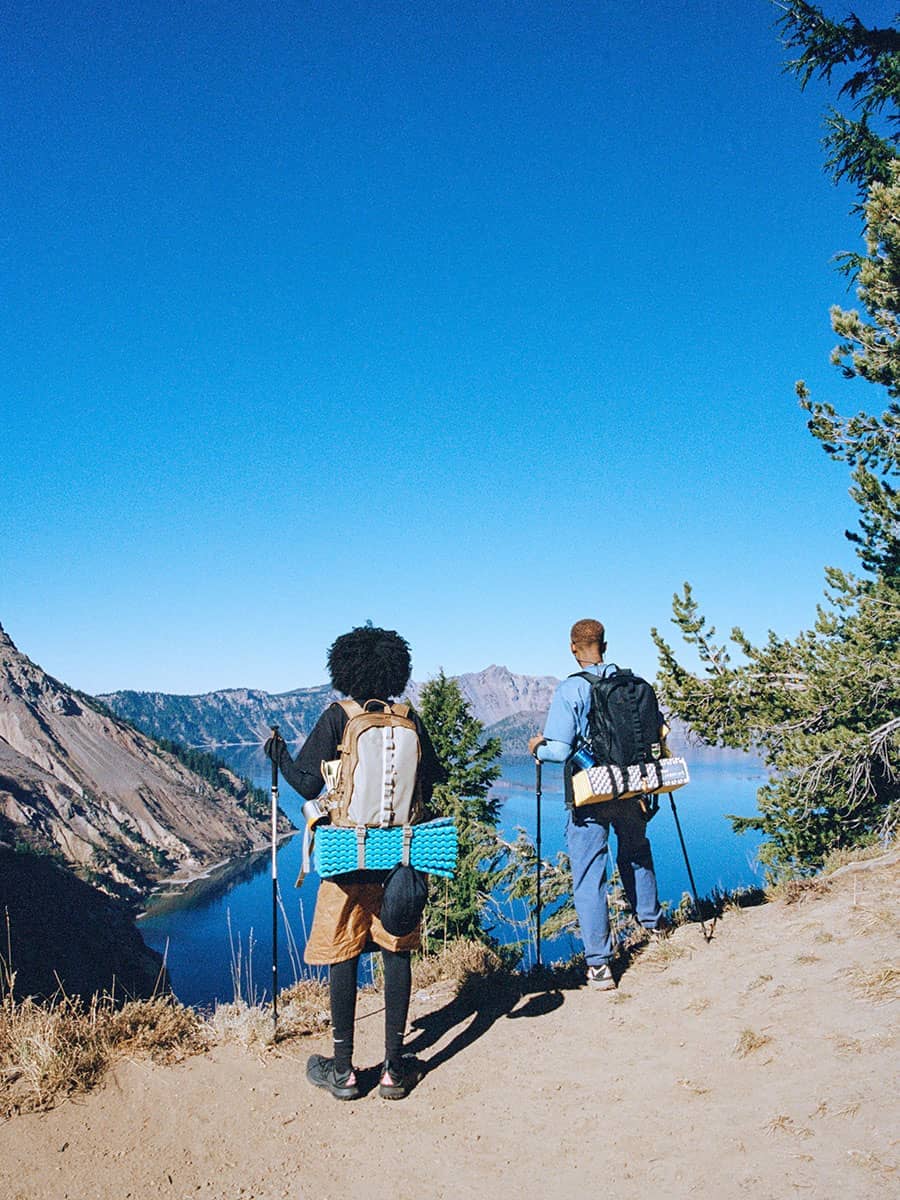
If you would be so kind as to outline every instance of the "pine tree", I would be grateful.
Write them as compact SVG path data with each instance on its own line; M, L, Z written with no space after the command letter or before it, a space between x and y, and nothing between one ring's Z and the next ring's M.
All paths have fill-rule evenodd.
M896 109L900 70L900 32L893 28L866 27L852 12L843 22L827 18L820 6L801 0L775 0L785 48L800 52L784 66L798 77L802 89L814 78L831 83L836 72L849 72L837 93L856 113L851 117L831 107L825 117L826 168L835 180L847 179L856 185L863 199L873 182L888 183L900 131Z
M490 941L490 931L485 926L486 907L496 880L500 849L497 834L500 800L490 794L491 784L499 777L501 744L498 738L483 740L484 726L473 716L458 684L441 673L423 687L417 707L449 779L435 788L432 807L442 815L454 817L459 833L459 853L457 869L451 880L434 881L426 917L426 929L444 941L458 936Z
M689 584L673 599L674 624L700 657L702 675L686 670L657 630L652 631L660 654L660 682L670 704L703 738L731 746L759 749L772 773L758 797L759 817L732 819L737 831L756 827L767 838L759 855L771 876L815 869L833 849L895 835L900 822L900 514L895 478L900 474L900 168L896 134L900 97L900 37L895 30L866 30L853 16L841 25L826 21L817 6L791 3L784 19L802 56L789 65L805 82L815 74L827 79L842 62L860 67L841 91L854 97L863 114L856 124L831 116L828 169L868 190L864 207L866 252L852 257L865 318L855 310L832 309L832 326L840 340L831 358L847 379L864 379L882 390L884 409L843 418L829 402L813 401L804 383L796 385L801 405L809 414L808 429L832 458L853 468L851 493L860 511L859 528L847 535L855 544L863 572L861 577L826 567L827 594L811 629L788 641L771 632L765 645L756 646L736 627L730 636L742 659L736 664L700 611ZM871 142L868 119L875 111L882 115L893 135Z

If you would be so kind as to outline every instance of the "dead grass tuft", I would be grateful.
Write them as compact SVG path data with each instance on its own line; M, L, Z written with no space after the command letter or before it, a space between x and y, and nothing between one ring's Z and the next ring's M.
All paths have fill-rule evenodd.
M678 1078L677 1083L686 1090L695 1095L700 1096L709 1094L710 1089L703 1085L687 1078Z
M861 1101L854 1101L846 1104L839 1109L835 1110L833 1116L841 1118L852 1117L856 1116L861 1106Z
M279 992L277 1039L271 1004L249 1004L243 999L216 1005L206 1021L212 1040L237 1044L246 1049L266 1048L285 1038L318 1034L330 1026L329 988L326 981L307 977L299 980Z
M745 991L749 992L765 985L773 980L773 975L765 973L758 976L747 984Z
M457 995L487 982L497 983L506 977L512 978L512 973L503 957L484 943L466 939L458 939L446 943L438 953L417 958L413 962L413 991L419 991L440 982L448 982L452 984Z
M771 1042L771 1038L766 1033L758 1033L747 1027L740 1033L734 1048L734 1053L739 1057L743 1058Z
M806 1128L797 1125L793 1118L785 1114L778 1114L770 1119L764 1127L766 1132L770 1134L781 1132L797 1137L806 1138L813 1136L812 1131Z
M831 881L818 876L813 878L791 879L776 884L768 890L767 894L770 900L782 900L787 904L794 904L809 899L814 899L828 894L831 888Z
M319 1033L330 1026L330 1011L329 988L326 981L312 977L299 980L279 994L279 1031L284 1028L285 1033L297 1036L304 1036Z
M894 911L888 908L880 909L873 909L863 906L857 906L851 910L851 916L856 926L856 933L863 935L887 931L896 930L900 923Z
M665 971L673 962L689 953L687 947L675 942L670 938L661 938L653 941L642 955L639 961L654 970Z
M150 999L129 1002L119 1010L110 1012L107 1019L107 1037L111 1049L121 1054L148 1054L155 1060L169 1062L206 1049L209 1042L208 1032L197 1013L166 996L160 996Z
M824 857L822 868L822 873L828 875L849 864L881 858L886 854L886 847L880 843L867 846L852 848L841 848L830 851Z
M202 1023L195 1013L165 995L149 1001L132 1001L119 1008L109 996L94 997L90 1003L62 994L43 1004L28 998L16 1001L10 988L0 997L0 1114L8 1117L11 1113L48 1109L64 1096L81 1093L93 1087L116 1058L131 1054L146 1054L169 1061L202 1050L206 1044Z
M851 987L859 998L878 1004L887 1002L896 998L900 987L900 967L886 962L868 967L860 966L849 968L844 973L848 977Z
M275 1042L275 1030L271 1010L258 1005L249 1005L243 999L231 1003L217 1004L207 1020L214 1041L236 1044L246 1049L254 1047L267 1047Z
M886 1179L892 1179L898 1173L898 1167L893 1164L884 1163L877 1155L870 1151L850 1150L847 1157L857 1165Z
M853 1054L858 1054L862 1052L862 1043L857 1039L838 1034L829 1036L834 1043L837 1053L845 1056Z

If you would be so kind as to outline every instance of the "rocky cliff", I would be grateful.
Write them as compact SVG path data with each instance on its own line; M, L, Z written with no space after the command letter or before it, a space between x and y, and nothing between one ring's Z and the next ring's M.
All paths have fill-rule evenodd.
M143 893L158 879L180 872L188 874L210 864L264 846L268 835L268 823L253 818L241 804L250 794L235 776L232 791L208 782L105 707L51 677L18 650L0 626L0 811L5 839L54 853L76 868L81 876L111 892L133 898Z

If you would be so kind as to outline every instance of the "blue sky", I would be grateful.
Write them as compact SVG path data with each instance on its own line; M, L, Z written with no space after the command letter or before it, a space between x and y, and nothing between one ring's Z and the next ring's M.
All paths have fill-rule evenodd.
M845 411L872 402L828 365L830 303L853 303L830 259L860 239L851 197L822 174L821 115L832 94L784 75L772 6L762 0L589 4L513 3L47 4L9 5L3 68L3 265L0 621L20 647L53 674L89 692L128 687L194 693L234 685L280 690L323 682L325 649L337 634L368 619L400 630L412 644L415 677L476 670L495 661L525 673L565 673L569 624L587 614L606 621L613 658L653 674L650 626L669 624L671 594L687 578L716 625L791 634L810 624L822 593L824 564L853 565L842 531L855 523L846 473L813 443L792 393L797 377ZM890 21L886 4L855 5L862 20Z

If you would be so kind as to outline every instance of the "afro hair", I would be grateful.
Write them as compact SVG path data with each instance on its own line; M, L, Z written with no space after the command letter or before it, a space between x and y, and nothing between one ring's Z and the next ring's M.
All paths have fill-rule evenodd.
M369 699L387 700L400 695L408 683L411 673L411 657L409 645L396 631L366 625L339 636L329 648L327 662L332 684L337 691L362 703Z

